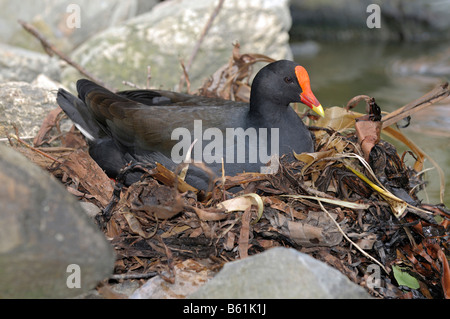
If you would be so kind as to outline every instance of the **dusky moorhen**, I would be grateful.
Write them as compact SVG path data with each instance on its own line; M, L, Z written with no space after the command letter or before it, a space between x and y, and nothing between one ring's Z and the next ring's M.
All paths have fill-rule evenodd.
M63 110L88 140L90 155L113 179L126 164L136 162L158 162L172 170L186 155L187 149L191 146L193 160L203 160L220 177L222 166L221 161L223 157L226 176L242 172L259 172L274 154L292 157L293 153L313 152L313 140L310 132L289 104L293 102L300 102L308 106L319 115L324 116L322 107L312 92L308 72L301 66L289 60L280 60L267 65L258 72L252 83L250 104L159 90L133 90L114 93L91 81L82 79L77 82L78 98L63 89L58 90L57 101ZM185 181L193 186L204 190L208 188L209 176L196 166L190 165ZM125 184L130 184L140 178L143 172L137 172L126 176Z

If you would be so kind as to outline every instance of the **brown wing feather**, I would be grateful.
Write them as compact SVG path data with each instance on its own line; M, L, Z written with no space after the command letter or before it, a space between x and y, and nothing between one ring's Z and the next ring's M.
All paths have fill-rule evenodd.
M171 141L171 135L173 130L179 127L184 127L193 132L194 120L202 120L203 130L209 127L216 127L223 130L228 127L243 126L245 115L248 111L248 104L219 99L214 99L164 91L153 91L160 95L167 97L174 102L169 105L148 105L131 100L119 94L115 94L91 82L91 86L85 84L82 88L84 92L80 92L80 97L84 97L85 102L92 110L97 120L108 127L113 137L127 147L136 147L143 149L160 151L169 156L170 151L177 141ZM145 101L141 95L140 101Z

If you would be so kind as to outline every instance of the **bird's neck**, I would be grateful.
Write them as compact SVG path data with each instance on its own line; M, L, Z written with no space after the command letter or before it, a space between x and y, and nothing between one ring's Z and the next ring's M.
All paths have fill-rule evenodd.
M286 114L289 108L289 104L285 105L272 99L264 98L264 95L259 94L251 94L250 100L249 117L251 119L257 119L264 122L274 124L280 121ZM272 124L268 126L273 126Z

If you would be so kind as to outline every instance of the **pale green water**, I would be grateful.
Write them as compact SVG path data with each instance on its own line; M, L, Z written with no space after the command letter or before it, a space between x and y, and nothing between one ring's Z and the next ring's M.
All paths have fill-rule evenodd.
M399 45L391 45L360 43L351 43L341 44L333 43L331 44L319 44L319 51L315 54L296 54L295 44L293 48L296 61L305 66L310 75L312 90L324 107L337 105L342 107L354 96L364 94L374 97L383 111L392 111L421 96L436 86L446 81L450 81L450 44L444 45L417 44ZM445 205L450 208L450 97L436 106L433 106L423 113L412 117L411 125L401 131L425 152L435 160L444 171L447 184L444 200ZM425 175L430 184L420 194L424 201L435 204L439 203L439 183L437 171L433 170ZM396 145L401 154L406 149L402 144L389 140ZM358 111L364 111L364 104L360 103ZM426 160L426 167L432 167L430 162ZM406 163L412 165L412 160Z

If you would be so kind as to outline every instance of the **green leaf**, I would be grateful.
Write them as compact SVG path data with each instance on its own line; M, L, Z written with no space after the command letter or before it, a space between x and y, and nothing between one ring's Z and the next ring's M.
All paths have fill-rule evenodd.
M411 276L408 272L402 270L406 268L404 268L394 265L392 267L394 276L398 284L402 286L406 286L412 289L418 289L420 286L418 281L415 277Z

